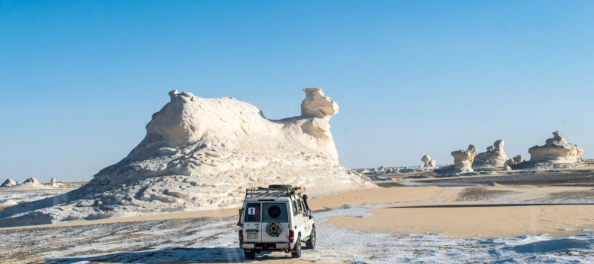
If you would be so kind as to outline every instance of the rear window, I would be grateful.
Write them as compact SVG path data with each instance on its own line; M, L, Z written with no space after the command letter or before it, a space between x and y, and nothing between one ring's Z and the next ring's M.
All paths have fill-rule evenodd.
M288 222L287 204L283 203L263 203L262 206L262 222Z
M246 206L245 211L245 215L244 222L260 222L261 214L261 209L260 211L261 204L259 203L248 203Z

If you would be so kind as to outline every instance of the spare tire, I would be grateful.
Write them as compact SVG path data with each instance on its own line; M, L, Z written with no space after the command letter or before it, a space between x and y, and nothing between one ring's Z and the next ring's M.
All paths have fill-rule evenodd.
M274 189L287 189L292 188L292 185L269 185L269 188Z

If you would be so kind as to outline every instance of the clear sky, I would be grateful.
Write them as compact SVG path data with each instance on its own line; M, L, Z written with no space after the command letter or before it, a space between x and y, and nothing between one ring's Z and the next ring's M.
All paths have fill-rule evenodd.
M340 113L332 118L331 124L341 163L348 167L420 165L422 156L429 153L439 164L452 163L451 151L465 148L472 143L481 151L498 139L505 139L507 156L519 154L529 159L527 149L550 138L552 131L559 130L569 141L584 147L586 158L594 158L594 1L345 1L82 1L0 1L0 179L24 180L31 176L45 182L54 176L59 180L88 180L101 169L122 159L143 139L150 116L169 101L168 91L176 89L204 97L231 96L259 107L267 117L275 119L299 115L304 87L320 87L340 105Z

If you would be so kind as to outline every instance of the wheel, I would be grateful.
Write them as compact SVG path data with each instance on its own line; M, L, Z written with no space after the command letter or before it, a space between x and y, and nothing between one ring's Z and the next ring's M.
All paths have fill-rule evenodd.
M294 250L291 254L293 258L300 258L301 256L301 241L300 237L298 237L295 245Z
M250 251L244 250L244 254L246 259L251 260L255 259L256 256L256 252L252 251Z
M316 244L316 232L315 227L312 227L312 229L309 240L306 243L306 249L314 249Z

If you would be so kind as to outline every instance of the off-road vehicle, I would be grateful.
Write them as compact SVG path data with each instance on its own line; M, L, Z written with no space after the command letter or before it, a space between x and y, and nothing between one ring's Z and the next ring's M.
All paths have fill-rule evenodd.
M307 195L304 195L305 187L293 187L289 185L271 185L267 188L248 188L239 216L239 236L240 248L244 250L246 259L254 259L257 253L264 251L283 251L289 253L295 258L301 257L302 243L305 243L306 249L314 249L316 244L316 233L314 220L307 204Z

